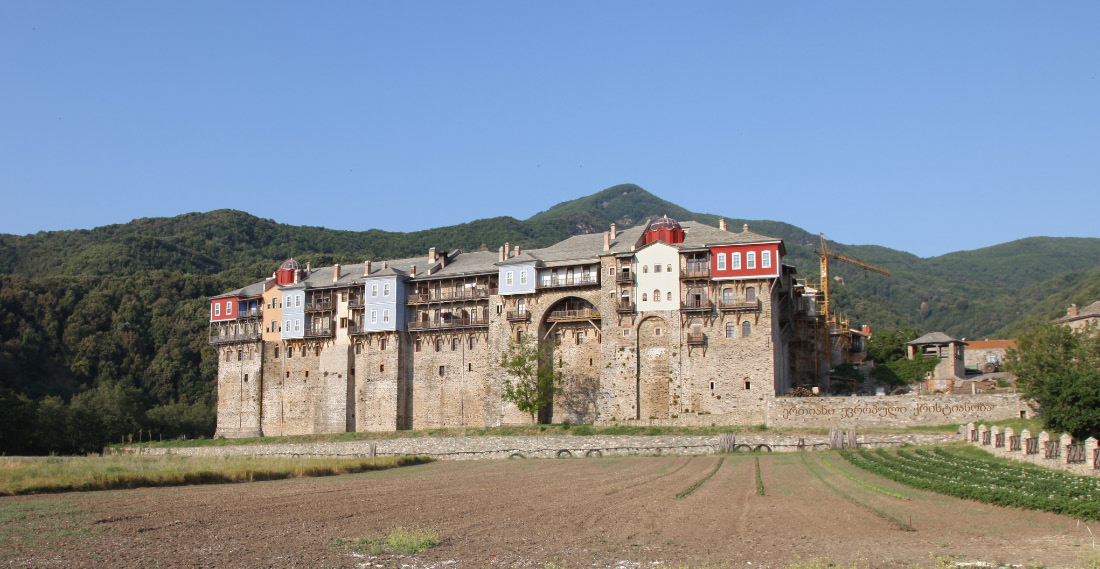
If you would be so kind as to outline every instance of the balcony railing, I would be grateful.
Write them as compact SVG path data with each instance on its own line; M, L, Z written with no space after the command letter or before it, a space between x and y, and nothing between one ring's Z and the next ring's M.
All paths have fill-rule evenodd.
M580 286L588 286L599 285L599 280L598 276L594 274L588 275L562 276L541 279L539 283L539 288L554 288Z
M633 283L633 273L630 271L619 271L616 275L616 283Z
M307 329L303 335L307 338L319 338L330 337L334 336L334 328L330 327L331 328L325 328Z
M363 308L365 304L364 298L353 298L348 300L348 308Z
M687 337L687 341L688 345L705 345L706 341L706 333L688 333Z
M617 306L617 312L620 313L627 313L625 314L633 313L636 311L634 303L629 301L620 301Z
M521 322L530 321L531 317L530 312L524 310L520 311L508 311L506 317L509 322Z
M364 329L362 325L353 323L348 325L348 335L359 335L367 333L369 330Z
M594 308L586 308L575 310L559 310L551 312L547 316L547 321L550 322L576 321L580 321L596 319L602 319L598 310Z
M459 301L480 299L488 297L497 293L497 289L493 288L468 288L470 289L453 290L425 291L408 295L407 304L418 304L434 302Z
M209 345L220 345L234 343L257 341L261 339L261 332L252 332L235 334L221 335L213 335L209 337Z
M709 263L705 264L692 264L681 268L681 278L689 279L708 278L710 277L710 270Z
M309 312L325 311L329 311L333 310L333 308L331 300L324 300L322 301L308 302L305 304L304 311Z
M240 310L237 316L237 319L256 318L262 317L263 313L263 308L254 308L250 309Z
M408 329L413 330L440 329L468 327L488 326L489 322L489 318L452 318L450 319L428 320L415 321L408 324Z
M744 312L759 311L761 304L759 300L746 301L736 300L729 300L723 299L719 301L719 309L725 312Z
M682 303L681 310L688 312L707 312L713 310L713 303L708 299L697 300L693 299Z

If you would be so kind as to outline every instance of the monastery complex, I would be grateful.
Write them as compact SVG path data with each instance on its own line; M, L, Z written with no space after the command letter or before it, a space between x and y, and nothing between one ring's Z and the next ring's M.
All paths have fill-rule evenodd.
M547 248L524 251L506 244L494 252L429 251L422 257L318 268L288 260L268 279L211 299L210 342L219 352L217 436L240 437L530 423L530 417L502 399L504 372L498 364L509 343L527 336L554 343L554 363L564 376L553 404L539 413L539 421L582 423L641 422L649 424L764 424L768 402L802 384L817 384L822 358L836 360L824 344L813 291L793 282L794 267L784 264L783 241L754 233L746 226L739 232L688 221L681 223L666 217L632 228L571 237Z

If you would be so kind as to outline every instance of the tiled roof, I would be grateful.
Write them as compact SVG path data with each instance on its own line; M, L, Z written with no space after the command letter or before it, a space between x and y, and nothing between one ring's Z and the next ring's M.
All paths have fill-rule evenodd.
M968 342L968 349L972 350L979 349L999 349L1016 348L1018 347L1015 340L1008 339L1006 340L993 340L971 341Z
M232 297L256 297L261 296L266 289L267 280L251 284L245 287L219 295L210 298L214 299Z
M1100 317L1100 301L1097 301L1079 310L1077 314L1073 316L1068 315L1052 321L1056 323L1064 323L1082 319Z
M905 343L908 345L945 344L954 343L956 342L965 343L951 337L942 332L933 332L912 341Z

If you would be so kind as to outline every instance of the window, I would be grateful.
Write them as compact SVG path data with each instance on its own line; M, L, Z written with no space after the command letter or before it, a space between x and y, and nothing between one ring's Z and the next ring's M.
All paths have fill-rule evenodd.
M468 363L468 371L472 372L472 363Z
M371 296L373 297L377 297L379 289L377 284L372 284L371 292Z
M756 253L751 251L746 253L746 261L747 269L756 269Z
M300 294L295 296L295 306L297 307L301 307L302 303L303 295Z
M631 334L631 330L628 328L624 329L623 330L623 337L629 337Z
M288 294L285 298L285 304L288 308L289 307L293 306L291 298L292 297Z
M608 275L612 277L616 276L616 268L614 267L609 267L609 270Z
M378 310L374 308L371 312L371 323L375 325L378 321Z
M738 251L731 254L732 270L741 270L741 255Z
M666 293L666 299L667 301L671 301L672 300L672 296L671 292L667 292L669 293Z
M476 344L476 339L474 336L470 336L468 340L468 346L471 350L475 348Z
M524 270L520 271L520 284L525 286L528 282L528 272L527 270Z
M380 363L379 366L379 372L384 372L385 370L385 365L384 363Z
M291 332L292 330L292 324L290 320L286 320L285 326L288 332Z
M340 293L340 300L343 302L347 302L348 298L348 294L345 290Z
M582 331L578 331L576 335L575 342L578 345L582 344L584 340L585 333Z
M270 322L270 327L269 332L277 332L278 324L277 326L277 321L273 320L271 321Z
M726 253L719 253L717 257L717 270L722 271L726 270Z
M655 273L659 273L662 272L662 266L658 264L655 264L654 271Z
M384 309L383 312L383 322L385 323L389 323L390 321L390 309Z
M646 293L642 293L642 298L640 299L644 302L647 301L647 295Z
M525 335L525 331L521 329L517 333L517 341L523 342Z
M654 302L659 302L661 298L661 294L658 288L653 291L653 298Z
M348 326L348 319L345 317L341 317L340 320L340 328L345 330Z
M513 285L513 271L507 271L506 276L506 283L509 287Z
M228 362L230 361L231 357L231 350L227 349L225 352L225 361Z
M660 327L656 327L658 328L655 328L655 336L659 336L662 334L662 330Z
M670 264L668 264L666 268L667 268L667 272L671 273L672 271L672 265Z
M456 337L452 339L452 351L457 351L459 347L459 339Z
M749 302L755 302L756 298L756 292L755 287L750 286L746 288L746 300Z
M248 382L249 381L249 377L248 374L244 374L243 380L244 382Z
M761 268L771 268L771 252L767 250L761 252Z
M750 390L751 388L751 382L746 380L745 383L745 388L746 390Z
M734 289L727 287L722 290L722 301L726 303L733 302L734 298Z
M414 348L416 352L420 352L421 350L421 340L417 339L414 344Z
M220 303L216 302L215 302L213 306L213 312L215 317L221 316L221 307Z
M305 370L304 375L307 379L309 376L309 370Z
M648 273L648 265L643 265L643 273Z
M437 339L435 343L435 351L437 352L441 352L442 350L443 343L442 339Z
M742 337L746 337L750 336L751 330L751 325L749 321L744 321L742 324Z
M274 346L274 356L277 360L280 356L280 348L278 345Z
M225 312L226 316L228 316L232 314L232 305L231 301L226 301L225 304Z
M358 355L362 353L362 343L358 341L355 345L355 354Z
M287 357L288 359L292 359L294 354L294 350L293 346L287 348Z
M286 370L285 375L286 378L290 378L290 369Z
M443 365L439 366L438 373L440 377L444 376L445 372L445 366L441 366Z
M294 331L297 332L301 331L301 320L298 320L294 321Z
M387 339L383 338L379 341L380 352L381 351L385 351L387 347Z
M725 338L736 338L736 325L732 322L727 322L725 326Z

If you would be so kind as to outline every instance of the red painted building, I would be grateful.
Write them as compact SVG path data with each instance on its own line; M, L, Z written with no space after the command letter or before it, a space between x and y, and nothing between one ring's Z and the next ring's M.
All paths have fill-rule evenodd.
M717 280L725 280L775 277L779 276L782 259L785 251L782 241L760 236L758 241L753 239L754 234L749 233L746 226L745 232L737 234L739 239L747 242L729 244L709 245L711 260L711 278Z

